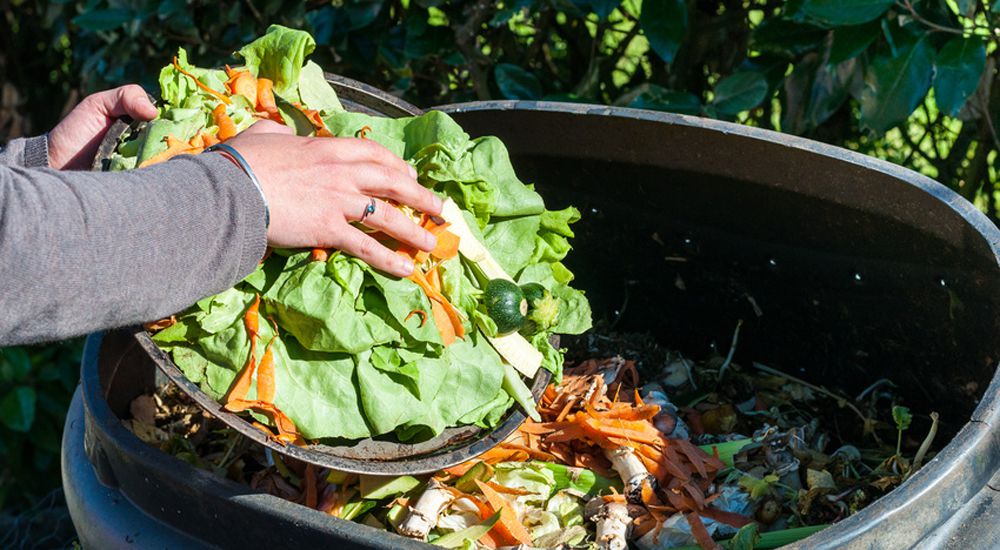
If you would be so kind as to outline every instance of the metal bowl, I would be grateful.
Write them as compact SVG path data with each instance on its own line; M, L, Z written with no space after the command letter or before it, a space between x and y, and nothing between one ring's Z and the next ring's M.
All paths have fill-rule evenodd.
M187 378L167 354L162 351L141 327L132 327L132 342L174 383L207 411L244 436L279 453L320 466L348 472L384 475L416 474L434 472L468 460L488 450L513 433L527 416L515 405L510 408L494 430L485 430L473 425L448 428L436 437L418 443L404 443L387 436L368 438L342 445L310 444L303 446L283 445L268 437L243 417L224 410L219 402L209 396ZM398 98L357 81L326 73L326 77L348 111L395 117L421 115L422 110ZM139 131L144 124L120 119L112 126L101 145L93 166L93 170L106 170L111 156L124 135ZM536 403L550 380L550 372L540 368L531 382L531 390ZM559 346L556 338L553 345Z

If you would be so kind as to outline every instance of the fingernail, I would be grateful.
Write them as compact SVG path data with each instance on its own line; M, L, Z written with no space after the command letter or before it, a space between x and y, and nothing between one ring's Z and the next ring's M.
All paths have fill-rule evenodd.
M408 171L411 177L415 179L416 179L418 174L416 169L412 165L408 165Z
M437 212L441 212L443 208L444 201L439 196L438 198L435 194L434 200L434 204Z
M435 246L436 248L437 241L436 237L432 234L425 232L423 249L429 251L434 250Z
M414 265L412 261L402 258L400 258L397 262L400 272L405 276L412 274L414 269Z

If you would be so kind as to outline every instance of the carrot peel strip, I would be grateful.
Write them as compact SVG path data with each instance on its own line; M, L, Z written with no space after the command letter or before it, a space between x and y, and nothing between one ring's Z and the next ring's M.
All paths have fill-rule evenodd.
M317 482L316 467L312 464L306 464L305 471L305 477L304 481L305 487L305 506L316 509L317 505Z
M235 124L226 112L225 105L220 104L213 110L212 114L214 122L219 128L217 136L220 141L226 141L237 134L237 129Z
M231 100L223 94L204 84L191 73L181 68L179 64L176 55L173 58L173 65L176 70L186 76L192 79L197 86L203 90L226 104L231 104Z
M427 318L427 313L423 310L419 309L415 309L408 314L404 319L404 322L408 321L412 317L417 314L420 318L420 323L419 328L421 328L426 324Z
M328 260L329 256L329 252L325 249L321 248L314 248L311 252L311 260L314 261L324 262Z
M511 536L520 543L531 546L532 540L530 535L518 519L510 505L502 495L490 486L476 479L477 485L483 493L487 501L494 511L500 511L500 521L493 527L500 533ZM499 525L500 529L496 529Z
M244 316L244 324L250 340L250 349L247 361L243 368L234 381L224 399L224 403L245 400L251 384L252 378L256 369L256 359L255 352L259 328L259 312L260 296L256 295L254 302L249 306Z
M257 81L256 100L257 98L256 111L266 113L269 119L276 122L284 124L284 121L278 110L273 92L273 82L269 79L260 77Z

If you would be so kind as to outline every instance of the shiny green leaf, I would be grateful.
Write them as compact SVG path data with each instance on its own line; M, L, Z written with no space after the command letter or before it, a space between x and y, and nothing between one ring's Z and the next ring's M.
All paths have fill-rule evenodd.
M36 391L30 386L18 386L8 392L0 402L0 420L11 430L19 432L28 432L34 423L36 407Z
M933 52L925 36L912 43L899 45L899 53L895 58L884 54L876 58L868 68L865 77L865 86L861 98L861 122L864 127L880 134L903 122L924 98L930 86L933 73Z
M541 84L535 76L523 68L509 63L501 63L494 68L494 76L501 93L505 98L510 99L534 100L540 98L544 92Z
M882 15L894 4L894 0L804 0L800 12L810 19L829 26L855 25L869 22L878 18Z
M619 99L625 101L625 105L632 108L645 109L693 115L701 114L702 106L700 99L689 92L670 90L654 84L644 84L631 93Z
M800 54L817 49L822 43L829 31L813 25L780 18L770 18L765 20L753 30L752 41L753 46L763 52L778 54L784 56L793 57Z
M714 90L715 96L711 104L719 114L732 116L757 106L766 98L768 91L768 85L764 76L755 72L744 71L735 73L721 80Z
M836 64L859 55L876 39L880 32L881 26L876 23L862 25L839 27L833 30L833 41L830 51L828 62L832 64Z
M935 100L941 112L956 117L968 98L976 89L985 66L986 51L982 39L977 36L962 37L957 36L945 44L935 58L934 93Z
M671 63L686 33L688 20L687 6L685 0L657 0L643 2L639 20L642 30L649 42L651 49L666 63Z

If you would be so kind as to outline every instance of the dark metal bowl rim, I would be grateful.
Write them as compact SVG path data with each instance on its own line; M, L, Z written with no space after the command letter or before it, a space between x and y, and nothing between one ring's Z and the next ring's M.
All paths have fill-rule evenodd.
M424 442L408 444L364 438L348 445L311 444L304 447L282 444L268 437L241 416L225 411L217 401L211 398L185 376L167 354L162 351L140 327L133 327L132 331L137 342L166 376L203 408L246 437L274 451L302 460L346 472L384 475L421 474L434 472L465 461L486 451L513 433L527 417L516 404L512 405L493 430L484 430L475 426L448 427L440 434ZM348 110L393 117L421 115L422 110L394 96L363 83L326 72L326 77ZM101 144L93 165L93 170L102 170L126 131L136 131L143 123L132 123L119 119L109 130ZM531 390L536 402L549 382L550 372L540 369L532 381Z

